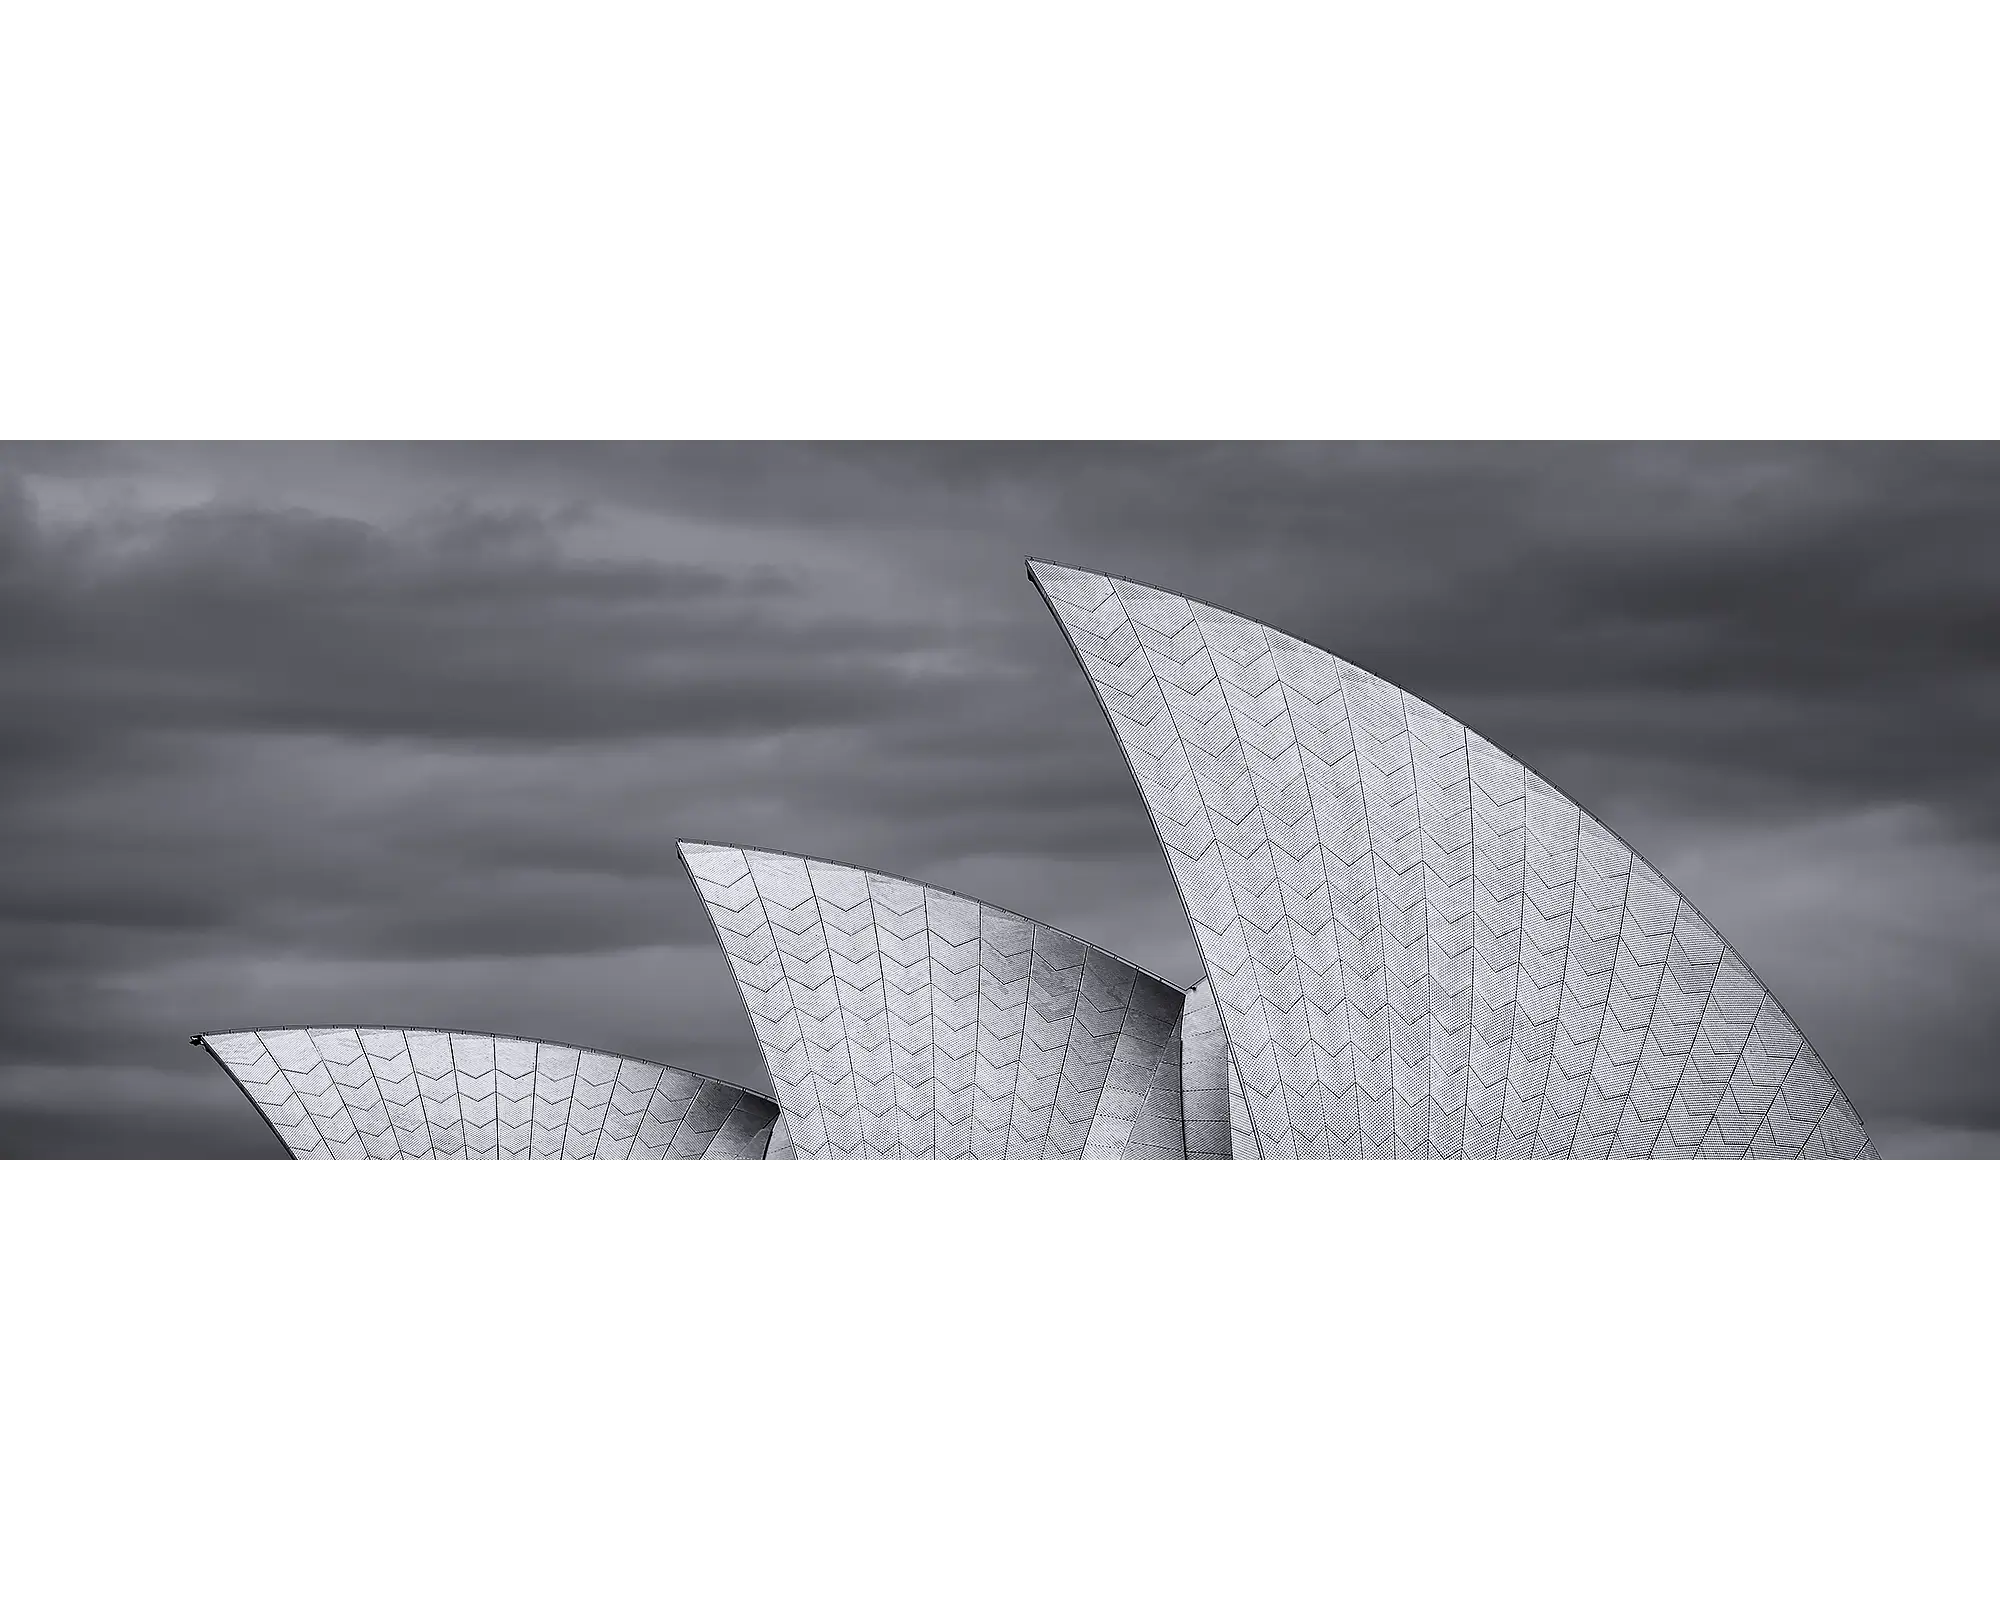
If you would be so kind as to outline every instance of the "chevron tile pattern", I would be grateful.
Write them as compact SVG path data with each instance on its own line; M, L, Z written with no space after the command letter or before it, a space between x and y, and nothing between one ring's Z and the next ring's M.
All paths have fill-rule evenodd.
M1232 1093L1233 1078L1227 1040L1209 983L1205 980L1187 992L1183 1005L1181 1027L1182 1059L1182 1092L1187 1159L1232 1159L1233 1149ZM1254 1158L1254 1150L1235 1154L1237 1158ZM1240 1100L1240 1088L1233 1097Z
M1700 914L1610 831L1516 761L1444 714L1346 662L1251 620L1107 575L1030 562L1034 577L1071 642L1126 753L1175 875L1206 965L1232 1086L1232 1147L1237 1158L1866 1158L1875 1154L1850 1103L1777 1003ZM1191 993L1186 1031L1210 1076L1213 1051Z
M933 887L832 862L716 844L683 842L680 850L739 983L798 1159L1182 1159L1180 990L1083 941L1025 918Z
M778 1109L762 1095L674 1068L553 1043L472 1033L386 1028L312 1028L211 1034L198 1039L239 1084L297 1159L763 1159Z

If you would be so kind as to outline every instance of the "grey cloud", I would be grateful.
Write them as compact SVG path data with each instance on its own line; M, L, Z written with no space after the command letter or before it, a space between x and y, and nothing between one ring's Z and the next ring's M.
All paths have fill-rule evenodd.
M917 658L951 641L908 620L883 619L868 628L815 618L797 583L773 571L719 572L672 562L590 561L565 556L557 527L472 513L401 531L279 510L179 512L143 528L41 529L19 485L0 490L0 663L13 687L0 712L15 748L57 755L97 735L231 728L438 740L558 743L678 733L767 731L876 715L884 706L937 693Z
M577 1038L755 1082L755 1049L671 845L680 834L814 853L935 880L1081 932L1171 975L1193 976L1193 949L1122 758L1019 563L1030 554L1133 574L1305 635L1439 703L1548 775L1675 875L1795 1009L1866 1115L1966 1135L1911 1137L1926 1150L1970 1149L2000 1118L1986 889L1999 889L2000 785L1989 753L2000 730L2000 451L1980 447L1598 446L337 446L129 446L1 452L0 637L0 816L14 859L0 893L0 1119L8 1070L43 1074L13 1121L15 1147L135 1149L209 1149L210 1113L137 1104L134 1073L203 1082L187 1031L250 1021L412 1020Z

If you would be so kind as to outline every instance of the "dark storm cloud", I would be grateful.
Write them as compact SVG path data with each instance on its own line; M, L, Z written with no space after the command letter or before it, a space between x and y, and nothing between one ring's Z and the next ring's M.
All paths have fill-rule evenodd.
M766 731L874 712L884 701L929 690L903 663L910 652L944 642L905 622L882 620L865 629L814 619L791 581L771 572L725 574L680 564L579 560L563 555L556 530L537 521L464 515L391 533L362 524L278 510L181 511L145 528L37 529L18 484L0 488L0 669L10 687L0 725L24 755L84 744L97 737L235 728L385 737L551 743L674 733Z
M1577 795L1681 881L1796 1011L1864 1111L1914 1148L1968 1150L2000 1124L1990 894L2000 890L2000 792L1989 753L2000 725L2000 452L1973 447L143 446L1 452L0 561L0 816L15 860L0 899L0 1117L18 1107L11 1147L135 1149L152 1105L164 1149L235 1139L238 1112L173 1042L195 1028L265 1020L431 1020L580 1039L756 1080L755 1049L671 845L676 834L803 849L950 883L1100 939L1175 977L1197 972L1171 886L1114 742L1018 562L1035 554L1170 586L1310 638L1446 707Z
M643 506L745 525L824 526L913 570L995 590L1001 548L1104 567L1248 612L1321 643L1465 716L1555 776L1573 756L1711 768L1705 782L1782 788L1786 805L1921 795L1981 831L2000 824L2000 778L1972 752L1999 733L2000 452L1977 447L1193 446L967 446L523 448L511 471L542 470ZM1009 606L1004 626L1018 661L1034 659L1041 619Z
M1616 750L1795 784L1810 796L1921 794L1983 828L2000 822L1994 766L1972 752L2000 732L2000 452L1976 447L1187 447L1054 446L797 448L754 458L698 449L653 465L655 498L750 522L819 513L899 543L902 560L964 572L985 552L981 534L1182 590L1299 633L1513 738L1530 761ZM636 459L613 478L630 486L640 475Z

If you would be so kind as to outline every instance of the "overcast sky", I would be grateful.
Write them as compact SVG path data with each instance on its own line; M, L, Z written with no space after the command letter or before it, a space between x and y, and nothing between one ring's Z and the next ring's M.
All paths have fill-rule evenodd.
M2000 450L1976 447L690 447L294 446L0 447L0 1155L278 1155L277 1142L189 1035L237 1027L378 1022L513 1032L629 1052L764 1087L753 1038L673 843L687 835L824 855L942 883L1077 932L1185 983L1200 969L1170 878L1112 735L1021 563L1030 555L1118 572L1252 615L1350 658L1465 720L1599 814L1693 898L1792 1010L1889 1154L2000 1154L2000 914Z

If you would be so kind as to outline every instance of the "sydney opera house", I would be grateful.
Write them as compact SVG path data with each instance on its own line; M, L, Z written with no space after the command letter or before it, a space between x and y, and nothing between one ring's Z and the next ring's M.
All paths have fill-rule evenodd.
M1184 904L1207 975L1187 991L1080 938L945 889L854 866L730 844L684 841L679 850L741 991L776 1099L673 1067L532 1039L394 1026L279 1028L199 1036L296 1158L1023 1159L1260 1159L1871 1158L1875 1153L1851 1104L1776 999L1692 905L1609 829L1533 772L1447 715L1341 659L1243 617L1120 578L1034 561L1029 568L1124 750Z

